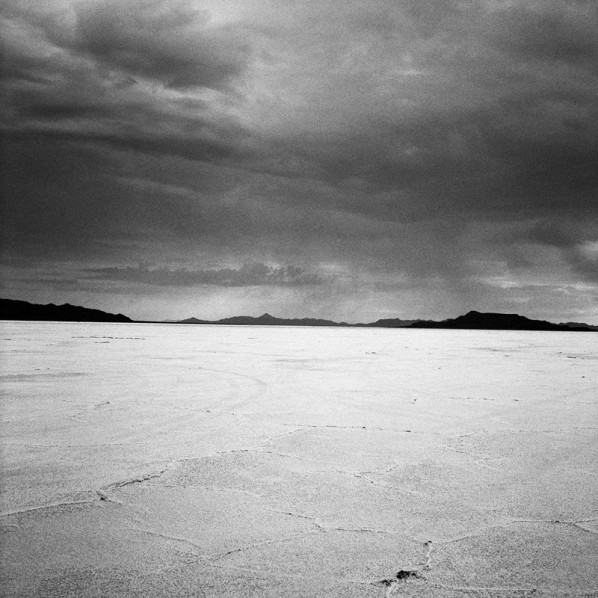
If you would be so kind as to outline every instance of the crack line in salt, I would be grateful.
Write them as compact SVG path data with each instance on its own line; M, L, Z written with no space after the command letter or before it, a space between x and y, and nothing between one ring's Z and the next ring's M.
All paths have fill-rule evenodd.
M13 510L0 513L0 517L5 517L32 512L49 509L58 508L62 506L77 505L90 505L99 503L97 500L82 500L80 501L66 501L54 503L33 507Z
M298 534L284 538L267 540L260 542L248 544L222 553L215 553L206 557L212 560L221 560L233 554L242 553L242 552L256 548L284 543L299 539L307 538L320 532L306 532L308 533Z
M196 542L188 538L173 535L149 529L129 527L129 530L161 538L186 544L200 551L194 555L210 564L216 564L215 562L234 554L240 553L255 548L289 542L294 540L306 538L319 532L310 532L277 539L272 539L245 545L224 552L216 553L205 553L201 552L203 547Z
M376 426L357 426L326 424L322 424L318 425L314 424L288 424L284 423L283 426L292 426L301 428L320 429L332 429L355 430L367 430L384 431L396 433L401 433L410 432L410 430L391 428Z
M270 511L281 514L307 520L313 523L320 531L329 532L364 533L401 536L419 544L421 540L401 531L395 530L384 530L373 528L362 527L356 528L352 528L332 525L321 522L317 517L312 516L291 511L286 511L274 509L269 509Z
M517 592L523 592L523 598L528 594L533 594L538 591L538 587L496 587L474 586L453 586L430 581L429 585L438 588L469 593L472 592L499 592L501 593L506 592L510 593Z

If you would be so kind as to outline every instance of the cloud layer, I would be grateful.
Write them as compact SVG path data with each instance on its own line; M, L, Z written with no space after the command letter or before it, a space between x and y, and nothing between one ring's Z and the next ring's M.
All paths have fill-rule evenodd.
M238 269L228 268L221 269L191 270L184 268L174 270L163 268L131 267L121 268L109 267L88 269L82 273L85 277L107 281L122 281L127 283L174 287L183 287L205 285L233 287L274 286L293 286L316 285L324 282L321 277L307 272L302 268L296 266L274 267L259 263L245 265Z
M0 9L4 90L0 118L3 137L3 292L19 298L90 298L107 307L145 293L143 317L180 315L226 316L238 309L291 316L319 310L319 315L341 319L373 319L393 314L408 317L452 316L465 309L516 311L543 318L598 320L598 208L598 6L591 0L529 0L271 1L58 0L49 4L26 0L10 0ZM177 291L169 302L162 293L170 285L198 293L207 312Z

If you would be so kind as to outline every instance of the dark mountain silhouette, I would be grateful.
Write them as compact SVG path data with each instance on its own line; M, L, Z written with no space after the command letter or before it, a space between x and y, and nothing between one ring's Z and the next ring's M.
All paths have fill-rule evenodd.
M351 324L316 318L278 318L266 313L258 317L248 316L237 316L213 321L190 318L181 321L159 322L155 321L150 323L166 323L200 325L214 324L223 325L298 326L363 327L398 328L487 329L505 330L572 331L598 331L598 327L582 323L572 322L557 324L540 320L533 320L516 314L470 312L457 318L440 321L424 320L403 320L398 318L380 319L371 323ZM53 304L44 305L8 299L0 299L0 319L5 320L68 321L81 322L136 322L123 315L107 313L100 310L66 304L58 306Z
M576 329L580 329L580 328L589 330L598 331L598 326L591 325L583 323L575 322L566 322L559 325L564 326L565 326L569 328Z
M189 318L178 323L187 324L208 324L231 325L251 325L274 326L348 326L346 322L339 323L329 320L313 318L296 318L290 319L282 318L278 318L266 313L259 317L245 316L237 316L214 321L199 320L195 318Z
M517 330L556 331L587 331L591 329L578 326L574 327L560 324L556 324L540 320L533 320L517 314L487 313L482 313L475 311L470 311L465 315L439 322L431 321L422 321L411 324L409 328L476 329Z
M375 322L361 325L359 326L373 327L394 328L398 328L407 327L417 322L419 322L422 320L404 320L397 318L393 318L389 319L380 319Z
M175 320L170 320L166 322L168 323L183 324L212 324L216 323L216 322L205 320L198 319L194 317L192 317L181 321Z
M41 305L43 304L34 304L24 301L5 299L0 299L0 319L7 320L63 321L92 322L132 322L131 319L121 314L111 314L96 309L92 309L66 304L58 306L53 304Z
M598 328L583 324L556 324L539 320L533 320L517 314L485 313L471 311L467 314L456 318L442 321L421 320L383 319L370 323L348 324L344 322L338 323L330 320L307 318L294 319L276 318L267 313L259 317L245 316L239 316L213 321L200 320L195 318L191 318L178 322L184 324L252 325L271 326L327 326L397 328L433 328L466 329L528 330L583 331L590 331Z

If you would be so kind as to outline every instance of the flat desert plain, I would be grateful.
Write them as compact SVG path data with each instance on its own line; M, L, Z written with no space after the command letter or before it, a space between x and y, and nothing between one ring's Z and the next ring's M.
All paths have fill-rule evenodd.
M5 322L1 324L2 595L14 597L381 597L598 597L598 334L588 333L193 326L172 325Z

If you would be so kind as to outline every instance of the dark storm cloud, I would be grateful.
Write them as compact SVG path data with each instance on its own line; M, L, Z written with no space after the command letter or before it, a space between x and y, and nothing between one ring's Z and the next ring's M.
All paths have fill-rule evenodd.
M43 33L49 42L57 48L99 61L101 65L131 75L154 79L172 87L188 87L199 86L217 89L227 85L232 79L242 74L251 59L251 46L242 27L211 25L208 11L197 8L197 3L189 0L177 0L166 2L162 0L103 0L95 2L82 2L60 9L60 3L55 10L32 6L26 2L15 2L7 11L8 15L35 28L33 34L39 36Z
M88 53L110 66L121 69L126 72L160 80L169 86L176 87L198 86L216 88L226 85L229 80L241 74L247 65L251 48L245 40L243 31L230 27L210 27L208 12L195 8L196 3L185 0L165 3L160 0L139 0L129 3L113 0L108 0L96 4L80 6L77 10L78 21L74 43L75 49Z
M591 68L596 68L595 61L598 57L598 42L595 29L596 19L596 7L594 2L544 2L540 3L536 1L525 4L514 4L501 13L495 26L493 40L500 49L508 54L522 56L550 62L561 61L576 65L581 62Z
M595 293L598 168L598 5L592 0L404 0L246 1L60 0L51 3L11 0L1 8L4 88L0 121L5 137L3 256L5 263L22 257L87 272L86 284L103 279L127 286L192 288L196 283L216 289L277 286L294 290L296 305L302 306L311 287L327 291L347 318L366 292L382 293L371 304L389 310L404 296L410 305L468 307L532 302L551 296L557 312L566 301L557 289L585 283L578 308ZM278 264L270 274L246 271L240 264L248 262ZM287 264L314 264L300 275L276 275ZM118 268L114 264L145 263L145 259L154 269ZM211 267L197 270L194 255Z
M358 68L336 76L344 94L353 86L354 94L341 99L334 89L315 94L321 101L322 120L341 120L335 130L314 131L309 136L299 132L293 140L305 157L312 156L323 176L335 183L357 179L397 194L395 205L365 202L362 208L372 215L379 206L381 217L405 217L405 202L400 193L407 193L408 210L428 216L432 212L461 210L480 214L505 209L519 213L535 209L590 208L598 179L598 115L595 91L598 82L593 55L598 44L598 9L594 3L529 3L525 6L506 4L471 2L412 3L406 12L413 20L408 34L403 34L404 26L396 28L397 35L410 38L408 43L387 44L383 51L371 44L366 47L373 60L394 56L399 62L402 53L409 51L409 60L390 82L380 86L377 95L356 85L366 75ZM359 104L363 103L359 118L354 117Z
M15 2L1 18L5 58L3 66L5 85L3 119L4 128L13 134L32 133L55 137L59 140L87 141L161 155L177 155L196 160L224 160L231 155L237 156L247 135L234 117L228 115L215 104L172 89L191 87L234 93L232 82L242 75L250 60L251 49L242 32L232 27L211 26L206 12L192 8L192 2L137 1L133 2L85 2L67 7L44 11L25 2Z
M252 263L237 269L231 268L198 270L136 267L87 269L82 274L91 278L110 281L118 281L163 286L190 286L209 285L229 287L262 286L299 286L323 284L324 280L316 274L310 273L300 267L291 265L287 266L275 267L259 263Z
M524 236L529 242L557 249L563 258L579 276L582 280L594 282L598 282L598 235L588 232L584 235L581 228L553 221L542 221L533 226Z
M369 8L327 6L326 17L336 20L325 38L310 20L296 23L303 37L314 44L289 65L299 72L289 90L311 103L313 111L295 123L292 118L276 135L211 110L206 102L185 109L180 98L153 96L137 84L136 77L154 79L166 85L192 84L216 87L248 72L255 24L211 25L209 14L190 2L163 3L157 0L138 1L80 3L73 11L70 28L59 17L39 19L36 32L69 56L48 58L48 74L59 69L64 80L42 89L22 86L15 94L15 102L32 128L48 121L77 120L76 126L54 126L53 134L77 136L142 151L201 160L232 161L246 169L290 177L319 179L334 187L358 183L369 186L361 202L345 201L337 209L354 209L385 218L429 217L430 213L461 211L525 210L562 203L558 190L572 207L586 208L589 192L597 185L598 121L595 98L596 71L592 58L597 45L598 9L590 2L530 2L526 4L442 1L436 2L373 3ZM370 201L373 190L387 192L387 201ZM321 56L333 46L340 55ZM279 41L287 53L298 50ZM358 58L353 58L353 47L361 48ZM312 124L321 121L323 126L312 131ZM43 72L43 59L36 64ZM313 31L300 29L311 24Z

